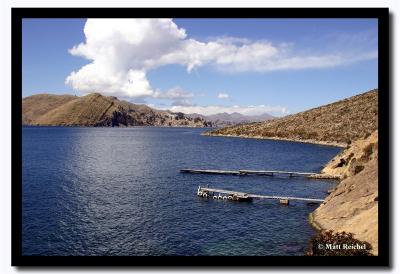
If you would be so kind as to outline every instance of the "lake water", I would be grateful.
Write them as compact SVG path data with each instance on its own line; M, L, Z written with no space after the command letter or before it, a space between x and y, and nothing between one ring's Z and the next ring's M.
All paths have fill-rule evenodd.
M241 203L222 200L203 199L195 196L199 185L258 194L324 198L327 190L334 186L335 182L327 180L311 180L303 178L182 174L178 171L182 168L217 169L235 170L242 169L257 169L319 172L323 165L339 152L340 148L282 141L200 136L205 129L140 127L134 128L111 128L23 127L23 228L22 243L23 255L303 255L309 239L314 233L307 220L308 214L316 208L303 202L294 202L287 206L279 205L278 201L262 200Z

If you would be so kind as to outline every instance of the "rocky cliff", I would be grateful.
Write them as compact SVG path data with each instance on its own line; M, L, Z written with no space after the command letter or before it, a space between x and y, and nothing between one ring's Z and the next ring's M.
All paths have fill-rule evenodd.
M378 252L378 134L376 130L369 137L355 141L350 146L337 156L321 171L326 174L336 175L340 175L343 179L325 200L310 216L311 223L318 229L351 232L357 239L369 242L373 248L372 252L376 255Z
M182 113L175 113L167 111L156 110L144 105L133 104L126 101L119 100L115 97L107 97L97 93L93 93L88 95L80 97L67 95L61 95L39 94L23 98L22 105L22 121L23 125L58 126L101 126L105 127L116 126L174 126L197 127L205 127L212 126L212 123L200 118L191 118Z

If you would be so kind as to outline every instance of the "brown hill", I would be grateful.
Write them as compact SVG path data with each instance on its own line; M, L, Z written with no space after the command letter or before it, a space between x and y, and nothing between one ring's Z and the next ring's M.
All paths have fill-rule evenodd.
M58 126L163 126L181 126L200 127L211 126L211 124L200 118L195 119L184 115L183 113L174 113L167 111L161 111L153 109L145 105L138 105L119 100L115 97L107 97L97 93L93 93L88 95L80 97L67 95L61 95L39 94L24 98L22 102L22 124L27 125Z
M330 104L299 113L268 121L223 128L213 131L205 133L205 135L216 136L231 136L255 138L278 139L292 140L306 142L334 144L344 146L352 140L361 138L377 129L378 125L378 121L377 117L378 111L378 90L375 89L359 95L355 96Z

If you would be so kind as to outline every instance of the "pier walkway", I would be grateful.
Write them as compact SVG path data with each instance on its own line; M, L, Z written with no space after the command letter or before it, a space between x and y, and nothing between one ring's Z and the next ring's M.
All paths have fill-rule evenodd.
M297 197L285 196L267 195L263 195L251 194L243 192L211 188L198 186L197 196L207 197L211 197L219 199L228 199L230 196L232 200L241 200L264 199L270 199L279 200L283 204L288 204L290 200L297 201L303 201L311 203L321 203L325 201L322 199L309 198ZM219 194L218 196L213 194ZM229 195L227 196L221 196L223 195Z
M265 176L284 175L288 175L289 177L300 176L305 176L305 177L318 175L318 173L301 172L289 171L264 170L240 170L236 171L228 170L212 170L192 169L181 169L180 172L183 173L203 174L224 175L252 175Z

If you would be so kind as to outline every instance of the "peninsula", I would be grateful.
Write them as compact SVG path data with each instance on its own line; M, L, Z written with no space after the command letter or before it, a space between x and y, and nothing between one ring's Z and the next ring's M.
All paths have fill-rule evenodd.
M213 124L199 117L192 118L180 112L176 113L169 111L156 110L145 105L134 104L111 96L104 96L99 93L92 93L81 97L69 95L38 94L23 98L22 103L22 125L49 126L76 126L99 127L116 127L139 126L164 126L187 127L209 127Z
M251 123L235 126L222 128L217 130L204 133L204 135L213 136L222 136L267 139L276 139L333 145L344 147L353 140L361 138L377 129L378 97L378 90L372 90L365 93L342 100L334 103L319 107L295 114L262 122Z

